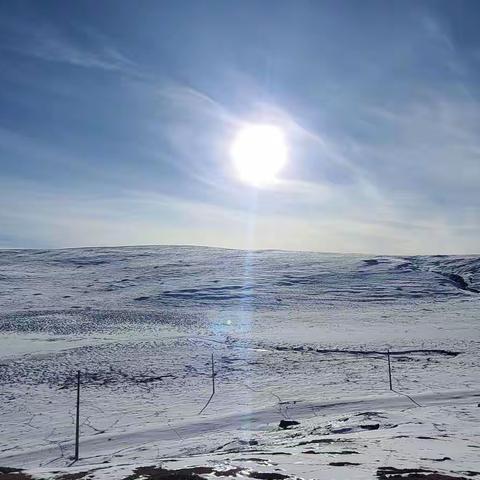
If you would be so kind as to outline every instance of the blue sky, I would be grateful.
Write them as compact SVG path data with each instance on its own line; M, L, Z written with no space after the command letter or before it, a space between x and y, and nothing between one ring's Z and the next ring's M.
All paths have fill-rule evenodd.
M91 245L188 244L234 247L377 253L478 253L480 233L480 5L475 1L235 1L34 1L0 1L0 247L65 247ZM272 123L284 129L290 158L278 184L259 189L241 183L233 170L228 150L236 131L246 123Z

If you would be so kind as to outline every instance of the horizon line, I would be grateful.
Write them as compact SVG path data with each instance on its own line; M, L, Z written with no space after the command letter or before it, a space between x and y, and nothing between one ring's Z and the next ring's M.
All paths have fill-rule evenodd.
M35 251L44 250L49 251L93 249L111 249L134 248L162 247L189 248L216 249L251 252L273 252L296 253L313 253L327 255L359 255L381 257L413 257L420 256L443 257L447 256L470 257L480 257L480 253L424 253L410 254L388 253L345 252L333 251L307 250L282 249L276 248L238 248L222 246L193 244L142 244L130 245L89 245L69 247L49 247L43 248L21 247L0 247L0 251Z

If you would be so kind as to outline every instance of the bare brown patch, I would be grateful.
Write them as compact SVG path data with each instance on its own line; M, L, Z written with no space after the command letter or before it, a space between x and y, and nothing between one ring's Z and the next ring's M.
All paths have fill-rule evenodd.
M0 473L0 480L34 480L32 479L34 478L29 475L19 471L14 472L2 473Z
M394 467L380 467L377 471L377 478L380 480L467 480L466 477L453 476L437 472L431 470L418 468L419 469L398 469Z
M289 478L289 476L287 475L282 474L273 472L257 472L253 471L248 473L248 476L252 478L263 480L281 480Z
M174 470L165 469L161 467L150 466L139 467L134 470L133 474L122 480L136 480L140 478L144 478L148 480L205 480L202 475L212 474L218 477L235 477L240 473L251 478L262 480L283 480L289 478L287 475L273 472L263 472L249 471L236 466L226 470L217 470L211 467L201 466L197 467L185 468Z
M307 450L302 452L302 453L307 454L312 454L333 455L351 455L358 454L359 452L351 450L337 451L321 451Z

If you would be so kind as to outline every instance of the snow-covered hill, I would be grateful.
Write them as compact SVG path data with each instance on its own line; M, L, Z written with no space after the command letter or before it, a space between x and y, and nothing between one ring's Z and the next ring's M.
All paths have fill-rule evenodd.
M425 257L370 257L359 255L344 255L271 251L241 251L222 249L190 247L126 247L122 248L94 248L42 251L38 250L0 251L0 279L2 290L0 300L2 309L15 310L53 308L90 308L197 307L220 310L250 307L270 309L289 308L315 309L327 305L335 306L363 302L396 302L413 299L444 300L480 290L480 258L443 256Z
M256 471L308 478L393 478L394 471L377 470L381 467L414 468L450 472L458 477L479 470L478 385L480 378L479 341L480 257L442 256L397 257L265 251L248 251L174 246L0 251L0 416L0 466L27 467L44 476L65 470L72 448L75 371L82 370L82 456L72 471L91 471L96 478L125 478L138 466L152 465L169 456L168 469L199 465L205 475L284 479L254 475ZM211 394L210 354L215 357L216 394L204 413L197 415ZM386 350L391 349L395 392L389 392ZM303 422L293 430L278 431L280 419L295 418Z

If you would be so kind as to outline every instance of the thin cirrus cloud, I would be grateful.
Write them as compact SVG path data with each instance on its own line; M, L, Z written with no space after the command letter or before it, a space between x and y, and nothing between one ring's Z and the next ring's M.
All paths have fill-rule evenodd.
M111 45L108 45L108 40L98 33L92 32L87 29L79 29L79 33L87 40L82 44L68 37L57 28L49 22L39 20L27 22L14 17L5 16L0 22L4 35L1 49L24 56L46 61L62 63L79 67L128 72L135 72L134 63Z

